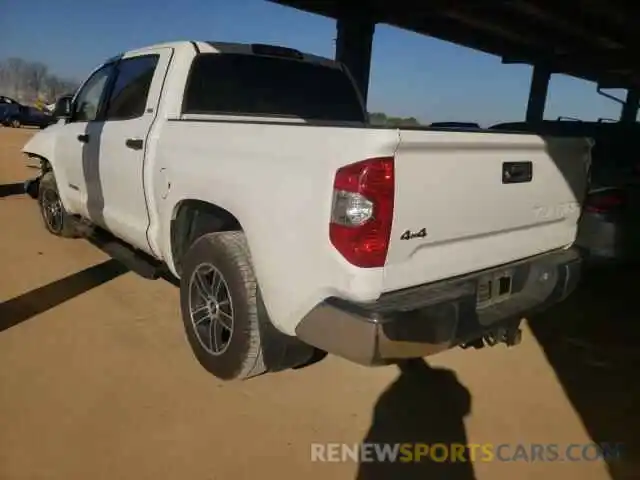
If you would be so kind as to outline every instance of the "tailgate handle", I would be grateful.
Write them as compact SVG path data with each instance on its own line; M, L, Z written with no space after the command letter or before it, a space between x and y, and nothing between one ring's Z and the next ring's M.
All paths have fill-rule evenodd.
M524 162L503 162L502 169L502 183L505 184L530 182L532 179L532 162L528 161Z

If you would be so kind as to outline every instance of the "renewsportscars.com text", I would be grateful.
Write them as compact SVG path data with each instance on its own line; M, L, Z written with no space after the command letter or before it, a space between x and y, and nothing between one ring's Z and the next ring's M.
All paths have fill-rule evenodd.
M618 459L622 456L623 445L619 443L555 444L495 444L489 443L485 444L403 443L388 444L378 443L343 444L339 443L313 443L311 447L311 460L315 462L399 462L403 463L429 461L444 463L451 462L567 462L596 461Z

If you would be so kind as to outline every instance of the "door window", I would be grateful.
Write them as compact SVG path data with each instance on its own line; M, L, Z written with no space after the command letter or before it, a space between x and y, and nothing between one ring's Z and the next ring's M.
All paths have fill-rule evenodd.
M147 55L120 60L117 69L117 76L107 104L105 120L121 120L137 118L144 114L150 87L159 59L159 55Z
M109 64L104 66L95 72L84 85L78 94L74 106L73 121L80 122L87 122L95 120L97 117L105 90L108 84L108 80L114 68L113 64Z

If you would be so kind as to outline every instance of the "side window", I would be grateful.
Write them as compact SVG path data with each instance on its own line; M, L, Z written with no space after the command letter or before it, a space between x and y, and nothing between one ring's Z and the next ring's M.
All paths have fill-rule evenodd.
M144 114L150 87L159 58L159 55L147 55L121 60L118 65L116 81L107 104L105 120L120 120L137 118Z
M108 64L96 71L83 86L77 96L74 104L73 121L80 122L86 122L95 120L97 116L102 98L108 83L108 80L114 68L112 64Z

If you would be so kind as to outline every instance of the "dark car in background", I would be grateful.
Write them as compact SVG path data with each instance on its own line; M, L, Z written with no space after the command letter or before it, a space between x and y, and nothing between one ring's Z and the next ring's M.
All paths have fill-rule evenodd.
M534 132L546 135L591 137L595 142L592 151L592 160L589 191L584 203L576 243L584 251L585 259L592 263L628 263L640 261L640 150L638 140L640 136L640 123L629 124L606 122L564 121L558 120L531 124L520 122L498 124L489 128L500 130Z
M0 95L0 104L16 104L20 103L10 97L4 96L5 95Z
M23 126L33 126L41 128L45 128L55 122L55 117L49 113L40 110L34 107L22 105L17 103L0 103L0 124L16 128Z

